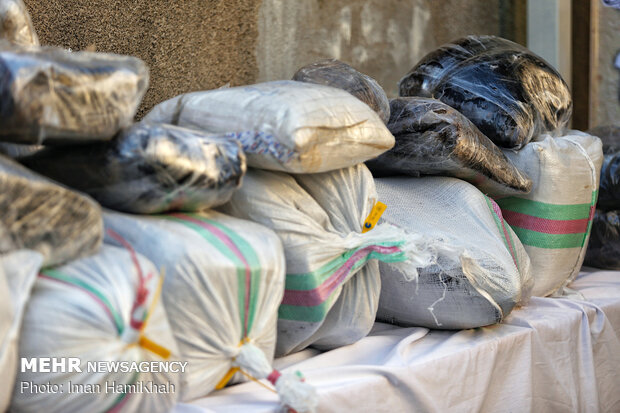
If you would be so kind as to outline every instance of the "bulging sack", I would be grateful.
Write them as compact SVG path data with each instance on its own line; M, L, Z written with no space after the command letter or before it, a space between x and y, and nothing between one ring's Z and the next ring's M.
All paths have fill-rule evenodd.
M502 210L503 216L513 229L523 244L531 260L535 281L533 295L544 296L552 294L571 282L578 274L585 256L598 193L600 171L603 158L600 139L581 132L573 131L568 135L556 138L546 135L542 136L540 141L528 143L520 152L504 151L517 168L529 175L533 183L532 190L529 194L508 196L497 193L495 197Z
M614 270L620 270L620 211L613 211L605 212L597 209L593 218L591 234L584 262L586 265L598 268Z
M38 37L35 31L28 11L22 0L0 0L0 39L5 39L11 43L23 46L38 46L39 42Z
M504 220L497 204L467 182L458 179L438 177L413 178L396 177L376 179L377 191L380 198L390 205L382 219L386 222L403 227L411 238L422 234L431 257L426 265L418 267L418 275L396 271L380 262L382 287L377 318L382 321L404 325L423 326L436 329L460 329L473 328L501 322L516 306L528 299L533 282L529 258L519 240Z
M292 81L276 81L246 86L183 94L159 104L145 117L146 121L169 123L216 133L225 133L239 140L247 157L249 166L259 168L299 173L321 172L350 166L375 157L394 146L394 139L376 113L365 104L343 90L321 85Z
M0 372L2 372L2 380L0 380L0 411L4 412L8 410L16 375L19 368L18 350L19 334L24 312L43 257L37 252L26 250L21 250L6 254L0 255Z
M251 169L247 172L245 183L221 209L231 215L257 222L273 229L283 242L286 259L286 289L279 309L277 355L282 355L301 350L311 345L323 349L329 349L353 343L367 335L374 323L379 296L380 284L377 260L408 268L415 273L415 263L424 261L426 257L415 235L406 239L403 231L391 225L380 225L362 234L362 229L377 200L373 179L369 171L362 163L353 167L317 174L289 175L282 173Z
M148 69L142 61L134 57L92 52L71 52L57 48L24 48L0 41L0 122L3 126L0 130L0 140L22 143L40 144L44 142L48 144L111 139L122 127L130 126L148 84Z
M275 347L277 311L284 288L284 260L281 243L273 232L259 225L212 212L197 214L178 213L153 217L108 213L104 214L106 226L121 234L132 247L149 258L160 268L165 268L166 276L162 296L172 329L179 346L181 359L188 362L181 399L187 401L206 395L217 388L223 387L238 369L258 379L268 378L275 386L283 403L300 412L312 411L316 401L312 388L303 382L293 373L285 373L281 375L271 367Z
M390 100L391 117L387 127L397 140L393 149L366 163L375 177L403 174L414 176L427 175L436 175L457 177L471 182L484 192L491 190L497 185L516 192L528 192L531 188L531 180L511 163L498 147L479 131L470 121L457 111L438 100L418 97L403 97Z
M11 411L20 412L46 411L55 412L122 411L166 412L172 409L178 397L181 373L157 371L148 367L153 363L179 360L176 345L162 305L158 298L161 286L159 274L151 262L130 250L104 245L97 255L75 261L68 265L44 270L38 276L24 317L19 347L20 358L37 362L41 356L55 358L68 362L68 358L79 358L79 371L71 371L66 365L64 370L53 368L48 372L23 368L19 371L14 390ZM48 384L62 388L63 392L42 391ZM89 362L104 362L108 367L89 367ZM143 388L156 389L150 393Z
M468 36L444 45L424 57L399 83L400 96L434 97L454 108L471 120L484 134L501 147L520 149L533 138L546 132L558 135L562 133L570 120L572 112L572 99L567 85L558 72L541 58L522 46L507 40L493 36Z
M379 84L371 77L359 72L348 64L334 59L323 59L300 68L293 76L293 80L330 86L345 90L366 104L377 113L383 122L387 124L390 117L390 105L386 94Z
M138 123L122 132L111 141L64 147L50 147L20 161L30 168L55 180L89 194L104 206L117 210L141 214L159 213L174 210L192 211L211 208L228 201L233 191L239 187L246 167L244 155L238 142L234 139L208 135L200 131L161 124Z
M55 184L32 172L13 161L0 155L0 254L21 249L33 249L44 255L44 266L56 265L96 252L100 246L103 235L103 222L99 205L88 197L77 193Z

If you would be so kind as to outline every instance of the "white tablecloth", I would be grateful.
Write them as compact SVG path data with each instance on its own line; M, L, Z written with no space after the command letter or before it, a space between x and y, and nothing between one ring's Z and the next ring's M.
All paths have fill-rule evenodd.
M579 293L560 298L533 298L526 307L515 310L501 325L464 331L438 331L421 328L403 328L377 323L369 336L354 345L323 353L311 349L277 360L276 368L300 369L319 392L319 412L477 412L620 412L620 272L583 272L570 287ZM270 412L278 410L277 397L254 382L230 387L188 404L178 404L177 413L202 412Z

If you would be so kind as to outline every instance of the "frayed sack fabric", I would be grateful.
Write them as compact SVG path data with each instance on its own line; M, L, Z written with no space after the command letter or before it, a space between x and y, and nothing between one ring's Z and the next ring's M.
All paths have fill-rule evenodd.
M146 121L169 123L216 133L227 133L241 142L250 167L299 173L322 172L354 165L375 157L394 146L394 138L376 113L367 105L343 90L327 86L293 81L276 81L246 86L183 94L159 104L145 117Z
M28 11L22 0L0 0L0 39L4 39L14 44L22 46L38 46L39 42L38 37L35 31Z
M603 157L600 138L572 130L568 135L556 138L544 134L538 142L531 142L518 152L505 151L506 155L520 170L529 175L533 183L532 191L528 195L503 196L496 194L495 198L501 208L504 218L513 229L523 244L531 260L535 281L533 295L542 296L553 294L572 281L578 274L585 256L598 193L599 179Z
M284 286L284 258L281 243L273 232L259 225L214 212L207 212L199 214L178 213L153 217L142 217L107 212L104 217L107 227L119 233L138 251L145 255L166 272L163 299L170 323L179 346L181 358L189 363L183 381L182 400L187 401L201 397L226 384L237 370L256 379L267 379L273 383L283 403L300 412L312 411L316 401L312 388L293 373L281 374L271 367L276 341L277 310L282 298Z
M52 47L35 48L14 46L2 40L0 44L0 122L0 140L18 143L42 144L70 143L111 139L121 128L130 126L148 85L148 69L142 60L133 57L91 52L74 52Z
M100 247L103 236L103 222L99 205L87 196L76 193L51 182L18 164L12 160L0 155L0 254L21 249L33 249L44 255L44 266L55 265L94 253Z
M475 185L484 192L498 186L517 192L528 192L531 188L531 180L511 163L497 146L479 131L466 117L447 105L435 99L415 97L403 97L390 100L391 117L387 127L397 140L393 149L366 163L375 177L399 175L409 175L413 176L428 175L453 176L466 180Z
M38 276L23 320L19 349L20 358L37 362L40 357L49 357L69 363L71 358L78 358L79 371L71 370L66 363L64 369L34 370L27 368L20 369L13 392L11 411L18 412L46 411L51 412L93 412L97 411L120 412L167 412L173 408L178 398L181 373L161 370L157 372L140 363L158 363L166 361L185 361L178 357L178 351L159 296L161 289L161 277L153 264L130 249L104 245L97 255L75 261L68 265L44 270ZM110 366L108 370L89 371L89 362L103 362ZM49 388L62 385L63 392L41 391L49 382ZM111 363L117 363L115 372Z
M4 412L8 409L19 364L18 351L19 333L24 312L43 257L37 252L26 250L21 250L0 255L0 372L2 372L2 380L0 380L0 411Z
M425 252L416 243L421 237L405 237L405 232L389 224L379 225L364 233L362 229L372 225L366 222L377 200L373 179L369 171L362 163L356 166L319 174L290 175L282 173L251 169L247 172L245 183L221 209L229 214L260 223L274 230L283 242L286 259L286 290L279 310L277 355L286 355L312 345L325 350L353 343L366 336L374 324L380 289L377 261L387 262L397 267L410 268L413 274L416 264L426 260Z
M593 219L592 228L584 263L589 266L598 268L614 270L620 270L620 211L613 211L605 212L597 209Z
M460 329L473 328L501 322L515 306L527 300L533 283L529 259L523 247L516 236L505 222L497 205L469 183L453 178L434 177L416 178L396 177L376 179L378 196L391 206L383 216L383 221L403 227L411 237L422 234L431 256L428 264L418 268L419 275L400 273L380 262L382 288L377 316L379 320L402 325L417 326L439 329Z
M364 74L359 72L352 67L345 63L334 59L324 59L305 66L299 69L293 76L293 80L330 86L345 90L365 103L377 113L384 123L387 123L390 117L390 105L386 94L379 84L372 78Z
M520 149L536 136L546 132L561 135L572 115L572 99L567 84L552 66L523 46L499 37L486 36L468 36L451 42L426 55L399 83L400 96L415 96L434 97L454 108L471 120L481 131L500 147Z
M32 169L57 181L89 194L104 206L116 210L140 214L160 213L172 210L194 211L208 209L225 203L239 186L246 168L245 157L238 142L234 139L209 135L199 131L162 124L138 123L122 132L111 141L64 147L49 147L29 157L21 158L20 162Z

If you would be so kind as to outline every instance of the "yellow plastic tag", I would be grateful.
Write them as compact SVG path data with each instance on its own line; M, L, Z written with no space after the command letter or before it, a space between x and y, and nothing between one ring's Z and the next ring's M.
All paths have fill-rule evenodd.
M142 334L139 339L138 344L145 349L150 351L158 355L164 359L168 359L172 352L168 349L150 340Z
M370 213L366 219L363 226L362 233L366 233L375 227L380 218L387 208L387 207L384 203L377 201L373 207Z

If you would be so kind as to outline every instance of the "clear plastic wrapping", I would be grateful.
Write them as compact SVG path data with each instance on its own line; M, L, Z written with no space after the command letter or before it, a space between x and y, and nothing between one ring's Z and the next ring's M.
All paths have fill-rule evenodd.
M484 192L496 184L517 192L529 192L532 182L524 173L520 172L495 144L485 136L466 118L453 108L435 99L416 97L403 97L390 100L391 114L388 128L395 137L396 143L393 149L366 163L375 176L385 176L403 174L415 176L426 175L437 175L458 177L476 185Z
M237 140L230 138L210 135L196 130L161 124L138 123L122 132L111 141L64 147L50 147L20 161L32 169L57 181L87 193L108 208L128 212L146 214L176 210L191 211L208 209L227 202L240 185L246 168L245 157Z
M99 205L88 197L69 190L44 179L11 160L0 155L0 254L23 248L35 250L44 255L44 266L63 263L96 252L100 246L103 235L103 223Z
M617 210L605 212L597 209L594 215L589 243L585 258L584 264L593 267L614 270L620 270L620 211Z
M100 53L82 52L71 52L57 48L24 48L0 41L0 122L3 126L0 130L0 140L31 144L85 141L111 139L121 128L131 125L137 109L148 85L148 69L142 61L134 57Z
M215 133L224 133L240 141L247 158L248 166L264 169L284 171L295 173L317 173L351 166L375 157L394 146L394 139L376 113L365 104L343 90L322 85L293 81L274 81L240 87L228 88L183 94L156 105L144 119L151 122L168 123Z
M299 69L293 76L293 80L330 86L345 90L365 103L378 114L385 124L390 118L390 105L386 94L376 80L358 71L346 63L333 59L324 59L305 66Z
M23 46L38 46L40 42L32 24L31 18L22 0L0 0L0 39L5 39L12 43Z
M444 45L424 57L399 83L400 95L434 97L460 111L494 142L501 147L520 149L534 137L546 132L558 135L562 133L569 122L572 112L572 99L567 85L558 72L541 58L522 46L496 36L468 36Z
M19 144L7 142L0 142L0 154L3 154L11 158L17 159L22 157L31 155L44 148L42 145L31 145Z

